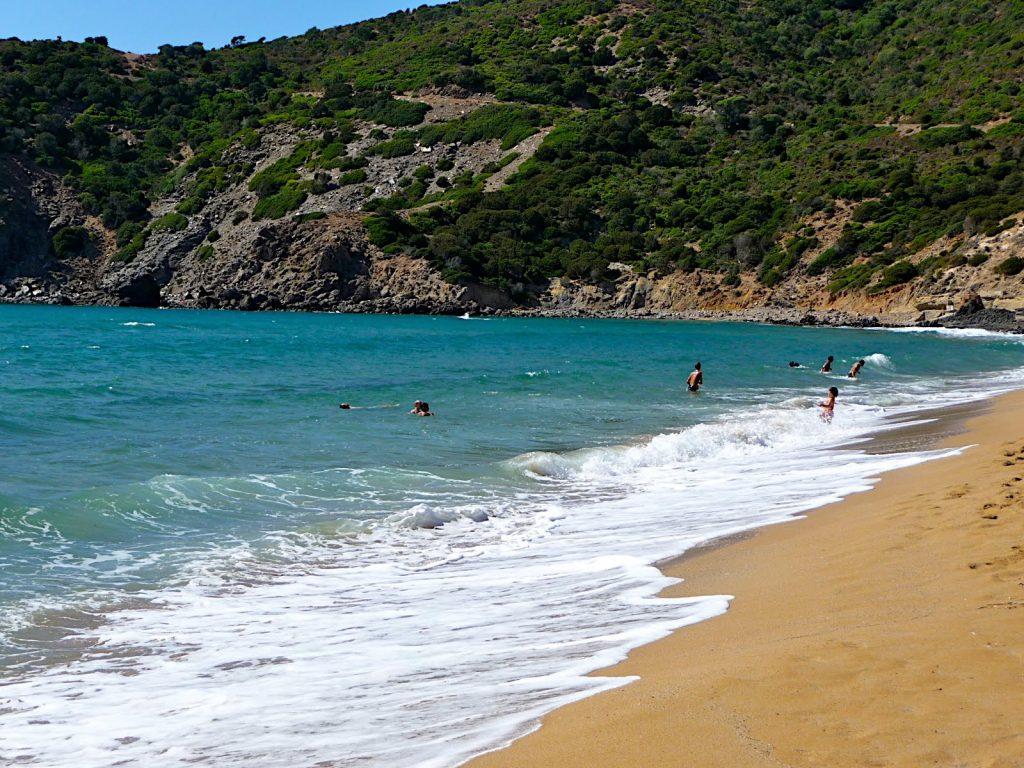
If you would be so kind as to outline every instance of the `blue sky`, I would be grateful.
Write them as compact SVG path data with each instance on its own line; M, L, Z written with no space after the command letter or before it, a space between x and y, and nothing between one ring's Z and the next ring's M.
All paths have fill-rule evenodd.
M312 27L325 28L381 16L396 10L438 4L444 0L294 0L285 3L268 0L0 0L0 38L18 37L24 40L61 38L79 41L88 36L106 36L112 48L140 53L154 53L162 43L180 45L200 41L208 48L222 47L238 34L251 41L263 37L270 39L301 34Z

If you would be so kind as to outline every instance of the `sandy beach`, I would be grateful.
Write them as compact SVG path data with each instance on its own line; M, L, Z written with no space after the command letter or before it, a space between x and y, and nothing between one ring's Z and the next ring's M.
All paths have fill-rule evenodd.
M969 446L960 454L884 475L874 489L810 513L807 517L691 554L665 567L667 573L685 580L665 596L725 594L735 596L726 615L681 630L663 640L635 650L625 662L600 674L637 676L640 680L550 713L539 729L506 748L468 763L474 768L553 766L692 766L696 768L759 766L924 766L1021 768L1024 759L1024 391L997 398L984 412L968 418L962 431L949 426L963 415L951 415L938 428L942 446Z

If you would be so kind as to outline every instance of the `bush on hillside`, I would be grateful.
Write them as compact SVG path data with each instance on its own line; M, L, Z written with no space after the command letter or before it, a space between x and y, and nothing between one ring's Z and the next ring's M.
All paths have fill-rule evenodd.
M1015 256L1011 256L996 265L995 270L998 274L1006 276L1011 276L1019 274L1024 268L1024 257Z
M78 226L70 226L59 229L52 238L52 246L54 255L59 258L73 257L82 254L91 239L89 233L85 228Z

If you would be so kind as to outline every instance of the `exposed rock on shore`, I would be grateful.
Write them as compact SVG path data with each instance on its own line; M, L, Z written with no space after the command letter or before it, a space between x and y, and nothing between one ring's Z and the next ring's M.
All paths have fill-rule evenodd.
M947 236L917 252L911 261L921 265L936 254L955 254L954 266L937 270L922 269L917 277L894 287L836 291L827 274L814 274L807 266L838 239L856 206L838 200L829 215L818 213L798 225L816 243L781 280L769 288L754 273L724 274L706 271L642 272L618 262L597 280L554 279L547 285L525 286L516 297L486 286L448 284L426 261L384 251L369 242L360 208L367 200L391 194L394 181L421 167L451 167L447 173L480 172L502 156L496 141L464 146L441 146L407 157L371 159L365 186L328 185L321 194L309 197L294 214L274 220L253 220L256 196L247 189L247 178L237 179L209 197L199 214L179 218L183 226L155 229L129 261L118 260L114 233L84 212L74 193L55 173L12 159L3 170L6 226L0 229L0 302L202 308L453 314L472 313L584 317L722 319L802 325L983 327L1003 331L1023 332L1024 280L999 266L1024 254L1024 214L1012 219L995 235ZM277 126L266 129L257 144L226 149L225 162L254 174L289 155L309 133ZM447 119L492 102L489 98L420 94L439 113L425 120ZM488 190L499 189L513 169L535 152L547 131L543 130L518 144L514 159L487 180ZM90 235L83 250L58 257L49 246L53 233L65 227L81 228ZM152 220L174 215L183 195L181 188L153 205ZM372 125L364 125L348 151L359 157L371 144Z

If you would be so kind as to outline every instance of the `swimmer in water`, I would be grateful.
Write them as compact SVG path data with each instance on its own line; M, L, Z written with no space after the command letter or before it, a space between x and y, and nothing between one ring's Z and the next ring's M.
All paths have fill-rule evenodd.
M833 416L836 399L839 393L837 388L835 386L828 388L828 397L818 405L822 409L820 418L827 423L831 423Z
M828 373L832 372L832 366L834 359L833 355L829 355L827 359L821 367L820 372L824 373Z
M698 392L703 382L703 375L701 369L701 364L699 361L695 363L695 367L687 379L687 388L692 393Z
M865 364L865 360L860 359L852 366L848 374L848 378L856 379L859 373Z

